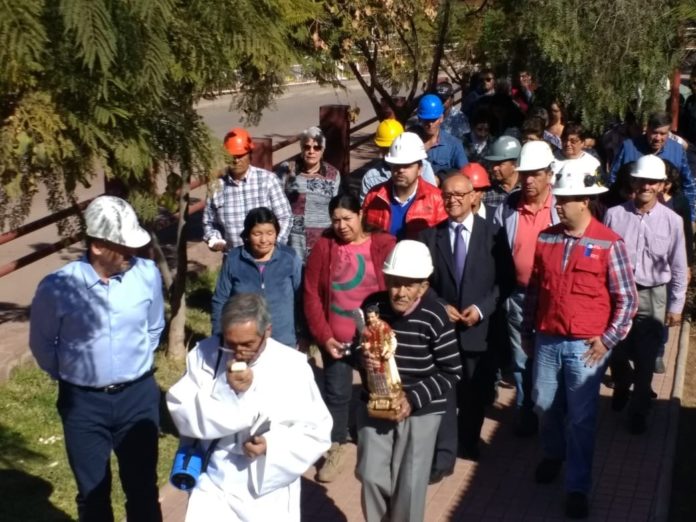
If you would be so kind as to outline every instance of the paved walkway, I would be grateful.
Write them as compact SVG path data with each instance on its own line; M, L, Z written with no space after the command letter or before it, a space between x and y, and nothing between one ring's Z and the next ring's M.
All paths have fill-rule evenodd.
M428 489L426 521L493 521L535 522L564 520L562 479L551 485L536 485L533 480L533 470L540 457L537 439L518 439L511 433L513 389L501 389L499 400L488 412L482 435L483 442L481 460L477 463L459 459L454 474ZM658 394L648 432L640 436L630 435L625 428L625 416L612 411L610 405L611 390L602 385L597 446L594 464L594 485L591 497L589 521L636 522L665 520L669 489L663 481L671 478L673 457L672 437L675 433L678 408L672 407L671 395L678 344L679 330L672 328L665 358L668 363L668 373L654 376L653 387ZM361 521L360 486L354 475L356 447L349 445L349 460L345 472L333 483L325 485L314 482L314 466L303 477L302 512L304 521ZM166 522L183 522L188 496L166 485L161 492Z

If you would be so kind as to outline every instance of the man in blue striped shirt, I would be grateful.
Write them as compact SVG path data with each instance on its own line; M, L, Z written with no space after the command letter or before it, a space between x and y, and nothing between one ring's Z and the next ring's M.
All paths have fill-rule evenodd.
M121 483L126 496L127 519L148 522L162 520L158 498L157 473L159 418L159 388L153 377L153 358L165 323L161 277L153 261L134 256L136 250L151 241L148 232L141 228L132 207L122 199L110 196L100 196L89 205L84 213L88 247L86 255L44 278L39 285L31 307L30 347L40 367L59 383L57 407L63 423L68 459L77 483L77 505L79 521L112 522L110 457L112 450L118 458Z

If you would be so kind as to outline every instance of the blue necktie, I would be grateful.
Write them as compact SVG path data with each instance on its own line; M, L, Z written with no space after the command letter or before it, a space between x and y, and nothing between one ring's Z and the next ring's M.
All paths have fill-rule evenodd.
M460 287L466 260L467 250L466 243L462 235L462 232L464 228L464 224L458 224L455 229L454 252L454 258L455 274L458 289Z

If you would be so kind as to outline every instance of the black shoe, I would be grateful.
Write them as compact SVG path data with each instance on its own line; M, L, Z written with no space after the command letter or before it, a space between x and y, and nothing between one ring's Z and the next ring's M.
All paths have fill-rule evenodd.
M431 471L428 484L431 485L441 482L445 477L452 475L454 471L452 468L448 470L435 470Z
M559 474L562 464L562 460L549 458L544 458L538 465L535 471L535 482L541 484L548 484L554 481Z
M565 506L565 516L572 519L583 519L588 517L589 512L587 496L586 494L579 492L571 492L566 495Z
M464 459L476 462L480 459L480 448L476 445L461 445L458 452L458 456Z
M518 437L530 437L537 434L538 430L538 418L533 412L529 411L520 412L517 424L514 430L514 434Z
M630 419L629 424L629 430L631 434L638 435L645 433L647 429L647 420L645 415L641 414L633 414Z
M630 396L630 391L626 390L620 390L615 388L612 396L611 405L613 411L619 412L623 410L627 404L629 400Z

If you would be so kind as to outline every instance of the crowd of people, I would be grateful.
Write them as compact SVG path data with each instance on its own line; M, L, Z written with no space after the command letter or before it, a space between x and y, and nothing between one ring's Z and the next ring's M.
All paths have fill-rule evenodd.
M565 514L572 518L587 518L600 388L607 369L611 368L612 406L629 431L639 437L650 424L653 372L665 372L663 357L667 328L680 324L693 257L693 222L696 217L696 186L691 172L692 136L674 133L669 113L651 113L643 130L635 117L595 138L569 116L558 97L542 101L529 71L519 71L513 88L488 69L480 71L457 108L451 83L443 82L420 98L414 122L381 121L373 138L380 155L363 168L359 194L348 190L347 176L325 161L326 137L317 126L301 132L299 155L272 172L251 165L252 138L244 128L232 128L223 140L230 162L210 190L203 214L203 241L223 258L212 302L212 333L188 354L186 374L167 393L166 402L187 451L200 450L200 474L191 484L187 520L300 520L300 476L323 456L315 479L330 483L346 471L346 446L353 432L358 446L356 474L361 483L361 503L366 520L420 521L424 518L427 487L452 475L457 458L486 462L480 441L486 410L495 402L498 384L509 378L515 389L515 436L538 436L543 456L532 476L539 483L549 483L565 472ZM80 521L111 521L109 455L117 454L129 521L161 521L156 487L158 392L153 376L153 354L165 323L161 279L155 264L136 254L150 240L129 204L113 196L96 198L85 211L87 253L41 281L33 303L30 346L40 366L59 382L58 409L63 422L69 461L77 482ZM386 365L400 378L389 419L367 408L369 374ZM391 333L395 349L374 353L361 340L365 319ZM321 359L318 383L306 359L310 346L317 346ZM692 97L686 102L681 129L696 128ZM359 402L352 397L355 370L364 384Z

